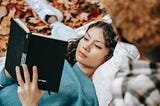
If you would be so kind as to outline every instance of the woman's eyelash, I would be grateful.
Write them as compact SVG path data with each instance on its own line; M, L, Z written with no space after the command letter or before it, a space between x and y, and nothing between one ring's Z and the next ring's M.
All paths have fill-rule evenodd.
M100 46L96 45L95 45L98 49L102 49Z
M102 47L98 46L100 45L95 44L95 47L99 49L102 49ZM84 37L82 38L86 41L90 40L86 37Z
M84 37L84 40L88 41L88 38Z

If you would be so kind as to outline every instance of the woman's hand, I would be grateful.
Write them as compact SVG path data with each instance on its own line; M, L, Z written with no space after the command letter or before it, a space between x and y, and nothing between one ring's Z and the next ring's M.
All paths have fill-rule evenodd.
M18 92L19 98L22 103L23 106L38 106L38 103L40 98L43 94L44 92L43 90L39 90L38 85L38 75L37 71L38 71L36 66L33 66L33 74L32 81L31 83L30 76L27 65L24 64L23 67L24 73L24 77L25 83L23 80L20 72L20 68L18 67L16 67L16 73L18 84L19 84L17 92Z

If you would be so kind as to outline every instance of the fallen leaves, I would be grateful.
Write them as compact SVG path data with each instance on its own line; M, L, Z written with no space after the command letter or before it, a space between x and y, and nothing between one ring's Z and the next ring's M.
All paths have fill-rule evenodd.
M1 0L0 3L0 57L3 56L5 56L7 48L7 44L10 30L10 21L11 17L18 18L25 23L27 27L31 30L35 32L38 32L48 34L51 32L45 30L50 30L45 28L48 27L43 23L30 7L26 4L24 0ZM46 31L41 31L44 30Z
M0 20L3 16L7 15L7 8L6 10L5 6L0 6Z
M24 0L0 0L0 57L5 55L7 48L7 44L9 35L10 27L10 21L11 17L18 18L32 31L37 33L41 33L47 35L49 35L51 31L50 32L50 28L46 24L42 22L38 16L27 4ZM95 2L93 3L88 0L48 0L50 4L54 6L63 12L64 16L64 21L63 19L64 24L65 24L73 28L76 28L83 25L88 23L93 20L97 19L97 17L102 17L106 12L105 8L103 8L99 2Z
M106 13L107 12L103 5L97 0L96 2L92 2L92 0L55 0L51 1L51 4L62 11L64 14L64 18L63 22L67 25L73 28L76 28L86 24L92 21L96 18L100 16L103 17Z

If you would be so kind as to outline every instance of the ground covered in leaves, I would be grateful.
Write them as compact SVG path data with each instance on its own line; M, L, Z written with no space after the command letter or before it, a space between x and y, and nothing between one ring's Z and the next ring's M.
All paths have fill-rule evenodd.
M46 24L42 22L35 12L30 8L24 0L0 0L0 57L3 56L5 56L7 49L7 44L9 35L10 27L10 21L11 17L18 18L23 22L25 23L25 24L31 31L44 34L46 35L50 35L50 28ZM92 0L48 0L49 3L62 11L64 15L64 19L63 22L67 25L73 28L76 28L85 24L93 20L99 19L100 18L106 14L106 10L103 6L99 1L96 1L92 2Z

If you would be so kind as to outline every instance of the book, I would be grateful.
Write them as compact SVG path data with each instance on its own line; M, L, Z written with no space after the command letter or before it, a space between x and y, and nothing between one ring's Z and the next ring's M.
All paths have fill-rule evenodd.
M11 22L9 38L7 50L5 66L6 69L15 80L17 80L16 77L15 66L20 66L22 77L24 79L22 67L22 64L27 64L31 78L32 78L32 66L35 65L38 67L38 85L39 89L51 91L58 92L60 84L62 73L65 57L66 59L66 51L68 44L68 42L57 39L52 38L52 37L30 32L28 28L18 19L11 18Z

